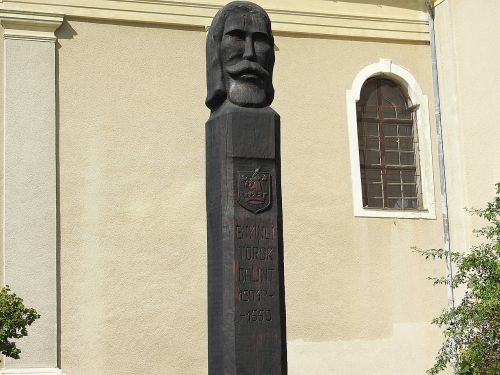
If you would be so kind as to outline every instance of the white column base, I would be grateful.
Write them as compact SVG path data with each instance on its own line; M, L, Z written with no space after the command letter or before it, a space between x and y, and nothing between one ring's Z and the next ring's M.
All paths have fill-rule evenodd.
M4 369L0 370L0 375L55 375L64 375L64 374L61 369L55 368L20 368L18 369Z

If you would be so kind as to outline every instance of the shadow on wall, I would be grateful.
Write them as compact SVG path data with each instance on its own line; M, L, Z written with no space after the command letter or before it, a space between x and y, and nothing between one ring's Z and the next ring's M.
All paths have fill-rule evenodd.
M321 1L332 3L359 3L363 4L376 5L382 7L392 7L426 11L425 4L425 0L345 0L341 1L337 0L323 0Z
M67 20L64 20L61 26L57 29L56 33L56 37L59 39L73 39L77 34L77 33L72 27Z

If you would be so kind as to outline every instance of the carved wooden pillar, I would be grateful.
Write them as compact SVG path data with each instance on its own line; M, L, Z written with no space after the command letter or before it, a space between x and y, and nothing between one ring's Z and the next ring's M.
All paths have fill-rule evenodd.
M279 134L280 124L278 114L268 107L256 109L238 107L227 103L206 123L208 243L209 364L209 375L283 375L287 372L283 260L283 250Z

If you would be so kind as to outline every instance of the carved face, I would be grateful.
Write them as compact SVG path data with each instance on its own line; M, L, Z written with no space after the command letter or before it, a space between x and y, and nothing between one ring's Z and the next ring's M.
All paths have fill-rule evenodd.
M274 62L273 40L268 30L268 26L265 19L256 12L232 12L226 20L220 46L220 57L222 64L225 88L230 101L237 105L247 107L261 107L269 105L273 98L267 98L268 92L267 87L272 84L272 73Z

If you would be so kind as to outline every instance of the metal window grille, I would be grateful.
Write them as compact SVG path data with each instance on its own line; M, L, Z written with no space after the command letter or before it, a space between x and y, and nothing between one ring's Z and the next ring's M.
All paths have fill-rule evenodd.
M358 137L363 203L364 208L413 210L422 209L422 196L421 191L417 128L415 122L415 111L418 106L413 106L407 95L399 84L387 78L375 77L366 81L362 88L360 98L357 104Z

